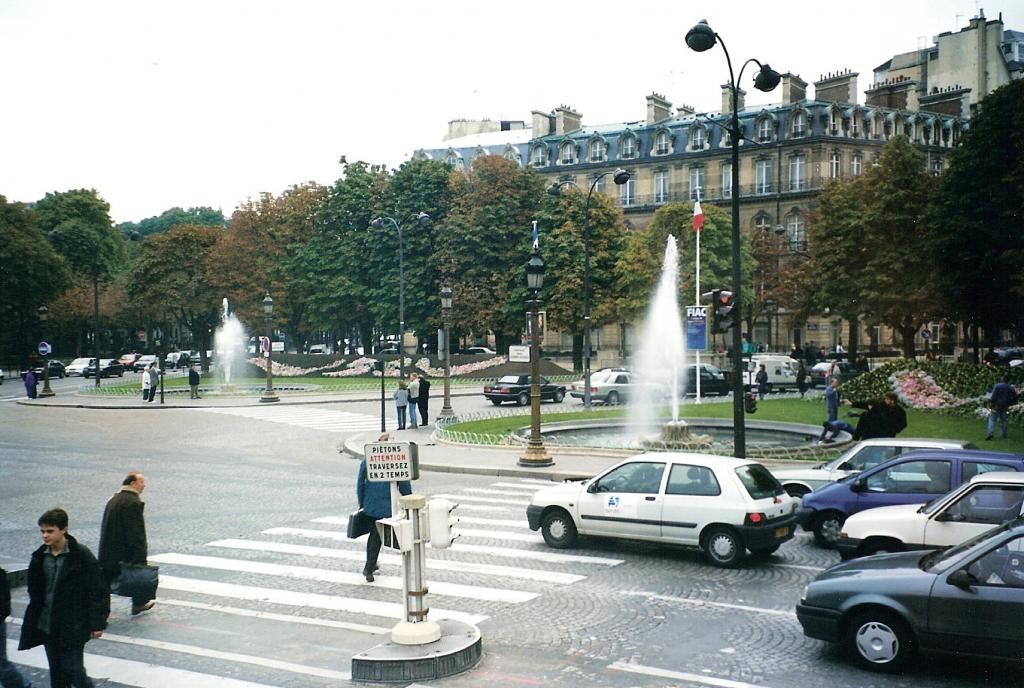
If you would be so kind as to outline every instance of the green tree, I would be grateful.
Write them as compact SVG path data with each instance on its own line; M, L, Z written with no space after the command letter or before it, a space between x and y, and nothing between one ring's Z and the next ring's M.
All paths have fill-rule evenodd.
M995 334L1004 327L1024 333L1024 310L1020 306L1024 293L1024 234L1020 231L1024 214L1024 81L1014 81L995 90L982 100L959 147L953 150L948 170L943 175L936 220L945 230L934 235L933 254L941 277L940 286L957 318L985 328L989 346L995 344Z
M127 235L135 231L142 237L165 232L175 225L184 224L198 226L225 227L225 219L222 211L206 207L192 207L186 210L179 207L173 207L156 216L146 218L137 222L126 222L118 225L118 229Z

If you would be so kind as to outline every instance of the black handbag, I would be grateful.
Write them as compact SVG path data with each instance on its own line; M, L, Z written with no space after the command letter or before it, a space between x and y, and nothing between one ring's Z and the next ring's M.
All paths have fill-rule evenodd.
M349 518L347 529L347 537L351 539L355 539L365 534L368 534L374 526L374 519L366 513L360 508L352 513Z
M120 573L111 583L111 592L116 595L151 600L155 599L158 585L158 573L159 567L146 564L134 564L120 563Z

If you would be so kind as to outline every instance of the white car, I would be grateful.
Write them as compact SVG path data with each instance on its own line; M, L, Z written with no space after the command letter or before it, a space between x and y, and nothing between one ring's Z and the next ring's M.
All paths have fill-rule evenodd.
M77 358L65 367L65 375L70 376L76 375L79 376L84 376L85 369L89 366L89 364L92 359L88 357L83 358Z
M485 355L489 355L493 356L496 355L496 352L488 347L479 346L477 347L471 347L467 348L462 351L463 354Z
M851 516L846 520L836 545L842 558L847 559L884 552L937 548L957 545L996 526L1021 515L1024 498L1024 473L1008 471L982 472L948 494L924 504L897 505L868 509Z
M880 464L906 451L921 449L977 449L973 443L951 440L905 438L876 438L861 441L851 446L838 457L828 462L808 467L770 469L772 474L779 480L790 495L800 498L818 488L848 476L856 474Z
M797 374L799 366L799 362L792 359L787 355L779 354L754 354L746 362L746 369L744 373L744 386L751 386L756 384L756 375L761 365L764 365L768 378L768 390L779 391L788 389L792 390L797 388Z
M549 547L570 548L580 534L700 547L713 564L724 567L736 566L745 556L747 549L756 554L770 554L795 535L797 500L787 495L776 479L759 463L730 457L691 453L656 453L635 455L587 481L566 483L537 491L526 511L531 530L540 530Z

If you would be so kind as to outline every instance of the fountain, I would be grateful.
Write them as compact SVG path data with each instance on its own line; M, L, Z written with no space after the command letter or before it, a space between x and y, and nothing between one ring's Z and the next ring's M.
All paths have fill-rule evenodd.
M235 393L237 389L236 385L232 383L232 378L244 357L244 344L247 340L245 330L241 323L229 308L228 300L225 296L222 302L222 322L215 332L215 345L217 360L217 366L221 376L221 382L218 387L219 393Z

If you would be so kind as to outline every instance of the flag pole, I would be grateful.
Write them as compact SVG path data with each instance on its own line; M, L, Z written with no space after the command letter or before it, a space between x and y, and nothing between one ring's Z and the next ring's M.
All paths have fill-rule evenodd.
M699 229L695 232L696 236L696 256L695 279L695 303L701 306L700 273L700 242L701 232ZM696 390L696 404L701 404L701 384L700 351L698 348L695 352L695 360L696 366L695 370ZM700 199L700 191L698 187L697 192L697 202L699 205Z

